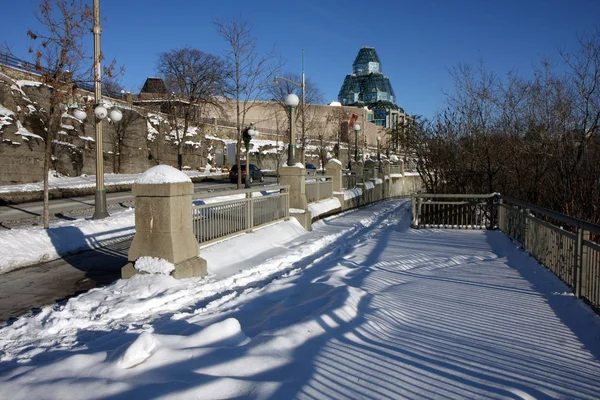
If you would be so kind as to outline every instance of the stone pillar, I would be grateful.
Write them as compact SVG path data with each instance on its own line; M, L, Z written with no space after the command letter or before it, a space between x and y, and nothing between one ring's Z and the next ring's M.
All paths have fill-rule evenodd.
M308 205L306 197L305 184L306 170L301 164L297 164L294 166L284 166L279 169L280 185L285 185L289 186L289 202L291 210L290 215L298 220L307 231L311 231L312 215L308 209Z
M122 278L128 278L140 272L135 267L135 262L141 257L154 257L161 258L173 264L176 269L170 274L177 279L207 275L207 261L199 257L199 246L193 233L192 224L192 208L191 197L194 192L193 184L188 176L172 167L164 165L159 165L148 170L137 179L133 186L133 193L135 197L135 225L136 231L128 253L129 262L122 270Z
M365 181L371 180L372 179L377 178L377 176L376 172L378 168L378 163L369 159L365 161L364 168L366 170L365 173L367 175L364 180Z
M356 176L356 181L357 183L365 181L364 180L364 169L363 164L362 162L358 162L352 161L351 164L351 172L353 172Z
M330 159L326 166L326 175L332 176L333 180L333 192L343 192L342 171L342 164L339 160L335 159Z
M389 198L391 194L391 164L389 160L385 160L383 161L382 162L383 176L384 182L384 189L383 194L384 198Z

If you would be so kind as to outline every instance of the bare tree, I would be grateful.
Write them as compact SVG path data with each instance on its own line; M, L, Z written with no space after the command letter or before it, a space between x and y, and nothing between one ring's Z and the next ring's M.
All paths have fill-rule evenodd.
M44 0L39 3L39 7L36 16L42 27L42 32L27 31L28 36L39 45L28 50L35 55L35 68L37 73L41 74L43 82L46 86L48 105L37 107L35 112L41 124L41 130L45 143L43 177L44 194L43 225L46 230L49 226L48 177L51 162L53 143L60 128L67 105L72 101L72 92L73 84L82 80L89 80L90 69L83 67L84 55L83 38L89 31L92 21L92 9L80 1L64 0Z
M305 78L305 105L299 104L297 112L298 117L296 122L298 122L305 128L300 131L300 141L301 161L305 162L305 150L307 143L310 139L318 139L318 134L315 134L319 127L319 119L314 117L318 114L315 105L324 103L324 96L322 92L314 82L309 78ZM278 101L281 107L289 114L289 109L285 102L287 95L294 93L301 99L301 87L290 82L301 83L302 77L298 74L289 72L282 75L283 79L279 79L277 85L270 88L270 93L272 98Z
M170 122L175 133L175 139L178 150L178 167L181 171L183 164L183 148L188 136L188 130L191 124L204 117L207 111L222 110L222 106L219 100L228 77L225 62L216 56L186 47L181 49L177 49L160 54L158 62L158 71L163 76L166 85L171 94L167 103Z
M225 55L230 69L228 93L236 102L236 136L237 140L236 153L236 162L238 171L238 188L240 188L242 180L241 171L241 156L242 128L245 124L245 119L248 112L253 106L255 101L264 97L268 92L275 73L280 67L281 61L277 59L273 51L265 55L259 55L255 38L252 34L252 26L246 21L233 20L228 22L216 19L214 23L220 36L227 42L229 48Z
M132 125L139 121L143 121L144 117L136 111L129 109L131 110L123 110L123 116L118 124L113 124L110 133L113 155L113 173L122 173L122 155L125 147L126 140L129 139Z

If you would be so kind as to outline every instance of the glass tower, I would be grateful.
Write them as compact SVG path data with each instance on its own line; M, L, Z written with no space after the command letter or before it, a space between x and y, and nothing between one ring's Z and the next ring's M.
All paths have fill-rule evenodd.
M365 106L375 111L375 122L379 125L388 127L390 119L385 117L385 113L389 115L390 110L398 110L398 106L395 103L395 95L388 77L383 75L381 66L381 62L374 48L366 47L362 47L359 51L357 56L353 64L353 72L345 77L344 81L338 95L338 100L342 105L362 107ZM379 116L384 114L383 118Z

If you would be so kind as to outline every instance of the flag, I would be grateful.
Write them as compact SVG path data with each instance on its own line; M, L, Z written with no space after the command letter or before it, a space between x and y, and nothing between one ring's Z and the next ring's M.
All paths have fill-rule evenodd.
M353 127L357 120L359 116L356 114L352 114L352 115L348 123L349 127Z

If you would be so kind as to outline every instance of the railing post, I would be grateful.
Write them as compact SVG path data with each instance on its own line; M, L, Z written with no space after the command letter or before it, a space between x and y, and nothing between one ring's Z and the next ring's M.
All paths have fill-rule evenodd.
M497 197L498 201L497 202L497 212L498 216L497 221L498 230L503 231L504 221L504 216L503 199Z
M528 216L530 212L530 210L525 208L521 210L523 214L522 225L522 235L521 246L522 250L527 250L527 246L526 241L527 243L528 225Z
M418 228L417 224L416 223L416 196L413 194L411 197L411 227L414 228Z
M487 228L491 230L494 229L495 223L495 205L496 195L492 195L489 202L490 216L490 226Z
M251 231L253 227L253 207L252 196L252 192L247 192L246 195L247 203L246 216L247 220L246 227L248 231Z
M578 227L577 230L576 242L575 251L575 261L574 266L575 270L573 275L574 279L574 290L576 298L581 298L582 289L582 285L584 262L584 240L589 237L589 232L585 232L584 228Z

